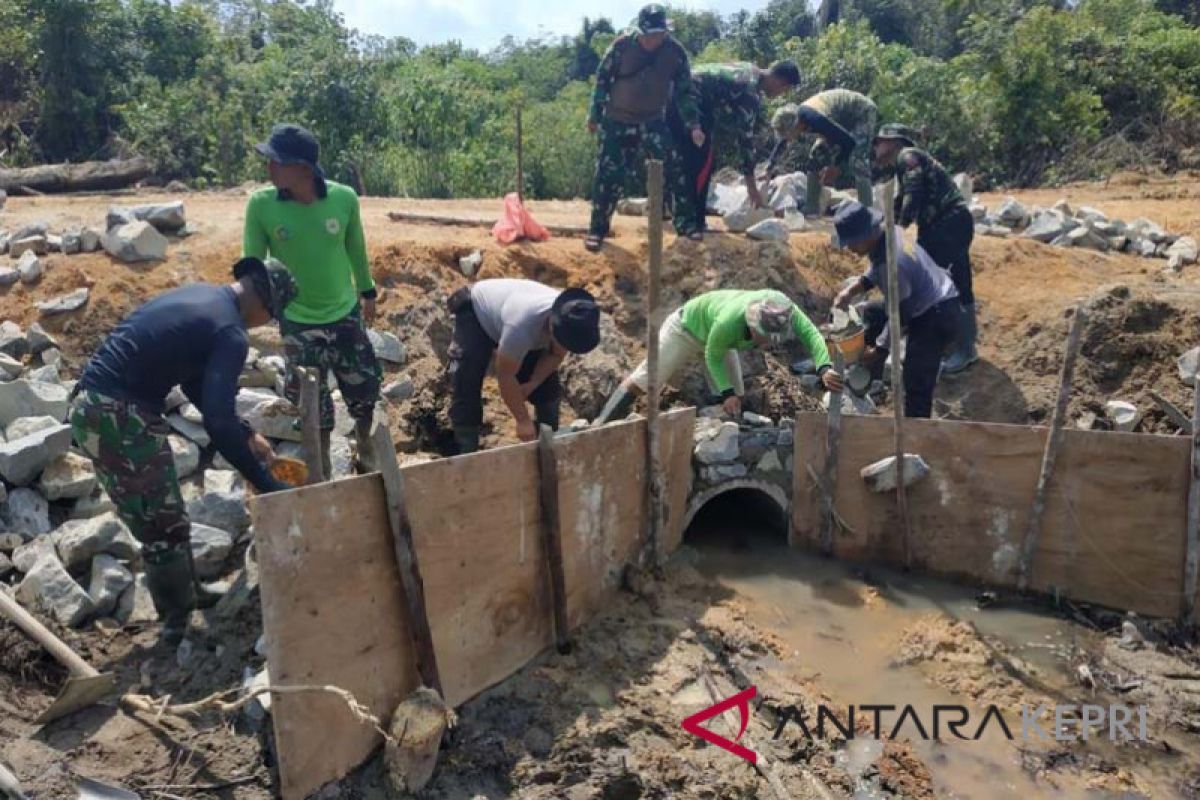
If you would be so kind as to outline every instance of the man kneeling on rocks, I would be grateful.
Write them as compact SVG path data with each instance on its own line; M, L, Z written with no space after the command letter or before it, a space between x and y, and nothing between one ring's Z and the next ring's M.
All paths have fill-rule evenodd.
M660 385L668 382L691 362L702 358L706 366L710 388L722 397L724 412L740 418L745 389L738 352L799 339L818 368L818 373L825 386L832 391L840 391L843 384L841 376L833 370L826 345L819 331L802 311L781 292L773 290L715 290L698 296L670 315L660 328L658 369ZM648 363L644 360L629 378L623 381L593 424L604 424L611 420L625 418L638 396L646 393L649 381Z
M183 640L192 608L210 608L220 597L202 588L195 576L190 545L190 525L168 439L170 429L163 416L165 398L177 384L203 415L204 426L216 448L261 494L291 488L271 476L264 464L274 455L268 442L235 414L238 381L249 347L248 329L275 320L296 292L292 276L283 267L268 267L256 258L245 258L233 267L234 284L223 286L196 284L172 290L142 305L112 331L86 367L77 386L70 417L75 442L94 463L99 482L115 504L118 515L143 546L148 587L164 627L163 640L172 646Z
M526 402L534 406L536 423L558 430L561 387L557 371L567 353L587 354L599 344L599 308L588 291L576 288L560 291L531 280L509 279L487 279L453 293L448 304L455 321L449 369L454 391L450 414L459 453L477 452L483 418L482 384L493 359L501 396L517 424L517 435L523 443L537 439L537 429L526 408Z

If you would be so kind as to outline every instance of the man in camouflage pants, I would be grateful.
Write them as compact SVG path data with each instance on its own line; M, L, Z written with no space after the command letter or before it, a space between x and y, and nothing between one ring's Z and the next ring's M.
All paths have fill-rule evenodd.
M168 436L171 430L163 416L167 394L178 385L203 415L205 428L217 450L261 493L290 488L271 476L263 464L274 456L267 441L236 416L235 408L238 380L250 345L246 329L270 322L295 293L294 281L284 268L268 268L258 259L244 259L234 267L235 284L225 286L194 284L170 291L146 303L115 328L85 368L72 403L70 418L75 443L94 463L99 482L114 503L119 517L142 544L148 587L163 624L163 641L175 645L183 638L192 608L211 606L220 597L204 589L195 578L190 549L190 523L181 493Z
M764 71L748 63L710 64L698 66L693 72L692 90L705 140L701 147L692 143L676 104L669 109L669 120L674 137L681 151L684 171L693 194L697 225L702 231L706 226L706 212L712 176L718 168L730 162L736 165L744 177L750 200L757 207L765 206L756 177L756 136L765 125L762 97L777 98L800 83L800 73L794 62L781 61ZM728 156L721 151L733 150Z
M820 213L821 186L834 186L840 177L847 176L856 188L859 201L868 207L872 204L871 161L871 146L877 123L877 109L873 101L859 93L843 89L835 89L818 93L799 105L789 104L777 110L772 125L779 140L770 161L769 172L773 173L777 160L788 143L807 133L816 134L817 140L811 149L804 214L812 216Z
M666 8L653 3L640 11L637 30L624 33L615 39L599 65L588 123L589 131L601 134L593 190L593 210L585 248L597 252L610 231L611 218L619 198L625 172L643 151L647 157L664 161L664 195L673 197L674 223L677 234L699 241L704 236L697 226L692 191L684 176L677 147L666 120L667 107L673 99L694 144L702 147L704 140L691 90L691 75L688 54L668 32Z
M976 347L977 323L970 252L974 234L974 221L964 198L946 169L928 153L916 146L917 133L906 125L890 124L882 127L874 141L874 157L878 176L884 179L897 179L899 187L895 201L897 225L907 227L916 221L918 228L918 244L941 266L949 271L958 292L963 311L953 352L942 364L942 373L953 374L965 370L978 359Z

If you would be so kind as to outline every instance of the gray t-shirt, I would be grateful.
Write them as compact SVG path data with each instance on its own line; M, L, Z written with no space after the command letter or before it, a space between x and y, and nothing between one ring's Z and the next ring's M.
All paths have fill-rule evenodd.
M912 319L920 316L934 306L959 295L948 272L934 261L925 250L915 243L906 242L902 228L894 227L894 240L898 243L897 252L899 307L902 325L906 327ZM870 267L864 276L870 284L878 288L887 297L886 243L881 239L871 257ZM889 348L890 332L886 326L876 343L879 347Z
M560 291L531 280L515 279L489 279L480 281L471 287L471 296L474 312L481 326L491 339L497 342L499 352L511 359L521 362L530 351L548 349L551 343L546 323Z

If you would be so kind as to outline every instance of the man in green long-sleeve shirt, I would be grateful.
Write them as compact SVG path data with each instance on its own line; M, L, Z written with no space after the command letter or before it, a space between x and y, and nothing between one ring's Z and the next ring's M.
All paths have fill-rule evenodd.
M274 127L269 141L256 147L268 161L273 188L262 189L251 196L246 212L243 253L263 260L269 254L288 268L295 280L299 294L284 310L280 323L287 362L286 396L295 404L299 401L301 367L318 370L323 458L326 477L331 473L330 440L336 417L327 377L332 371L355 424L359 461L364 469L371 469L370 431L375 405L379 400L382 372L365 328L375 317L376 288L370 274L358 198L351 188L326 180L318 163L320 148L314 135L298 125L282 124Z
M823 337L806 315L781 292L774 290L716 290L698 296L670 315L660 328L658 369L660 386L668 382L692 361L702 358L706 366L710 388L722 397L725 413L740 417L745 390L738 353L752 348L781 344L798 339L814 362L825 386L832 391L840 391L843 379L833 369ZM646 392L649 381L648 363L644 360L630 377L623 381L594 423L601 424L626 416L638 396Z

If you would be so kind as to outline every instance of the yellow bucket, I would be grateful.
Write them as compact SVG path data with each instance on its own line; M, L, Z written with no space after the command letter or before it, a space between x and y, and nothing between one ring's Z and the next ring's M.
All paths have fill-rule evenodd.
M272 462L269 469L273 477L294 487L306 486L308 479L308 470L306 464L298 459L286 457L277 457Z
M830 341L831 345L841 352L846 364L856 363L861 356L865 349L865 329L860 327L856 330L839 335L832 335Z

